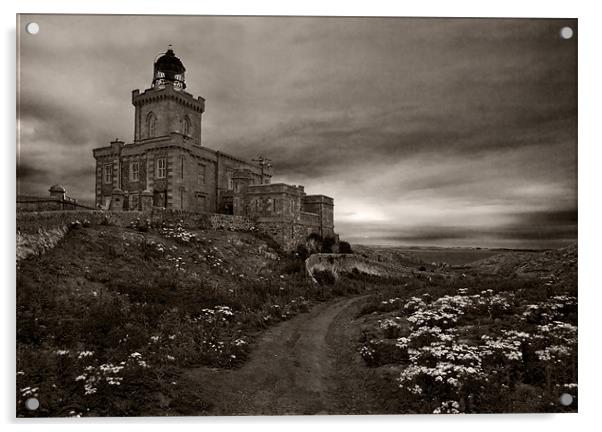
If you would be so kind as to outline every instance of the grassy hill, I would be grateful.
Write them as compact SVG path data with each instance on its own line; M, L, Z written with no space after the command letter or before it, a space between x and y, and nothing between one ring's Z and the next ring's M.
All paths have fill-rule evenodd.
M358 288L351 285L326 290L309 283L302 272L302 259L281 255L274 243L254 234L223 231L190 231L179 225L168 225L151 229L142 225L138 229L109 226L84 227L76 224L56 246L43 255L20 260L17 272L17 390L18 414L45 416L176 414L186 411L201 412L211 401L198 400L177 378L183 368L198 365L226 368L236 367L245 360L256 333L268 326L307 310L311 303ZM34 395L42 401L40 409L33 414L24 410L24 400ZM193 402L180 403L183 398Z

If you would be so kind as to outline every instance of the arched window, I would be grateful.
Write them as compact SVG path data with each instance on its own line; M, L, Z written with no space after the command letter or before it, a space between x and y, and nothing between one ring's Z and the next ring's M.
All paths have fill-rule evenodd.
M182 119L181 124L181 130L182 134L189 136L191 132L191 121L188 115L187 115Z
M151 138L155 136L156 134L156 129L157 117L153 112L149 112L146 118L147 132L148 137Z

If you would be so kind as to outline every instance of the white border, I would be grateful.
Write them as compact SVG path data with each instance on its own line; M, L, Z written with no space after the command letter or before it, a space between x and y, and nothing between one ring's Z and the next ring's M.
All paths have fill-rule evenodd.
M400 2L339 0L335 1L305 0L294 3L270 1L167 2L163 0L93 0L79 1L57 0L22 1L18 3L4 2L2 15L4 51L1 84L3 97L1 122L4 138L1 146L3 167L4 209L1 213L3 234L2 265L6 279L3 285L3 352L0 358L2 364L1 419L10 429L21 426L57 430L86 427L96 430L126 430L138 423L148 430L163 430L171 424L178 423L178 428L243 429L252 431L281 430L303 431L320 427L362 431L373 425L382 428L457 430L506 430L524 427L563 431L592 428L599 412L602 386L598 364L600 359L599 309L602 303L599 265L601 184L600 172L602 137L600 123L601 112L597 109L601 97L602 61L602 15L595 1L541 1L509 0L494 2L453 0ZM579 389L580 413L575 415L435 416L351 417L290 417L142 419L52 420L44 422L14 422L14 317L15 311L14 288L15 116L15 16L16 12L27 13L183 14L250 15L423 16L456 17L518 17L579 18L579 254L579 330L580 334L579 367Z

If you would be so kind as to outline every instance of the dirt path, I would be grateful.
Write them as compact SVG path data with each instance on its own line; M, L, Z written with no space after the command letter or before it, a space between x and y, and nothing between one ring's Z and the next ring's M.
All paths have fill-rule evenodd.
M310 311L267 330L258 340L247 363L238 370L216 370L201 368L190 370L184 377L195 389L200 397L214 403L209 415L259 415L373 413L378 410L369 387L368 370L363 366L356 352L354 343L357 338L357 327L352 324L352 320L360 309L363 297L334 300L317 306Z

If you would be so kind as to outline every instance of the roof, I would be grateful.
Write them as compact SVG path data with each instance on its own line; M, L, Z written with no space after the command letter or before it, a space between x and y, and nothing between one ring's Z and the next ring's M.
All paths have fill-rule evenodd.
M60 192L65 193L66 191L66 189L62 186L58 184L54 184L56 185L51 186L49 190L51 192Z
M174 74L180 74L184 73L186 69L180 59L176 57L174 51L170 48L168 51L156 60L155 63L156 70L166 72L170 72Z

